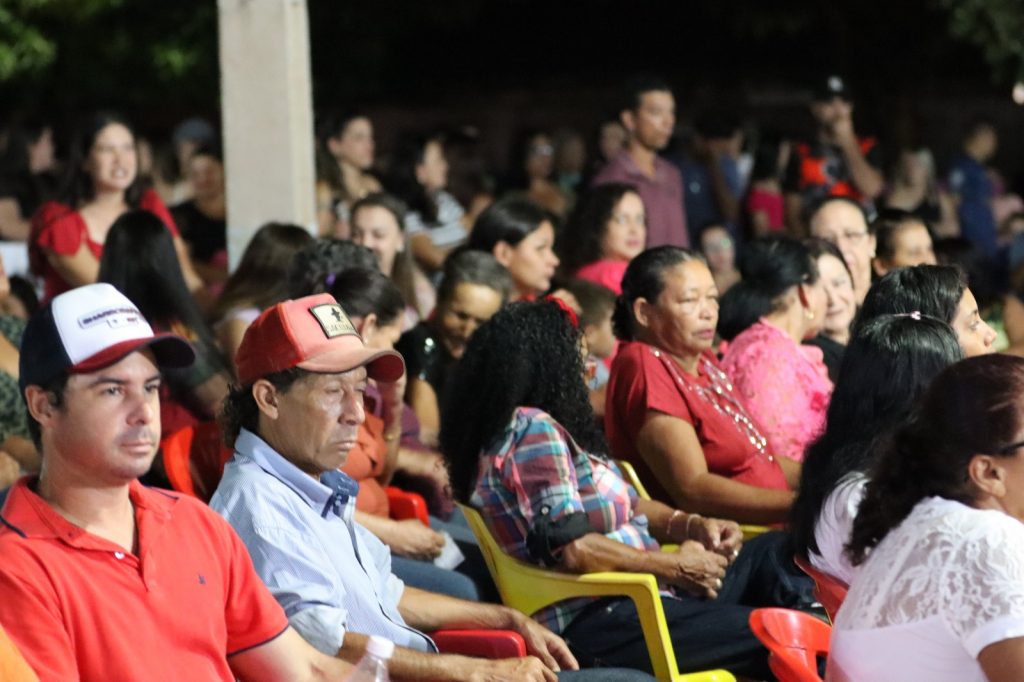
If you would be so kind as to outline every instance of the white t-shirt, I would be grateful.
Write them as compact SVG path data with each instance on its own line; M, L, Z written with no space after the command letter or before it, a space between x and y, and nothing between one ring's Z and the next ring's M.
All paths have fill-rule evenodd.
M824 502L815 527L815 538L820 554L810 553L809 558L812 565L817 569L849 585L861 568L852 565L844 553L844 548L850 537L854 520L863 497L868 478L862 473L854 472L842 478L836 487Z
M986 681L976 656L988 645L1024 635L1024 524L1000 511L976 509L935 496L921 501L901 525L891 531L873 550L858 573L836 620L832 634L828 679L838 682L847 680L955 682Z

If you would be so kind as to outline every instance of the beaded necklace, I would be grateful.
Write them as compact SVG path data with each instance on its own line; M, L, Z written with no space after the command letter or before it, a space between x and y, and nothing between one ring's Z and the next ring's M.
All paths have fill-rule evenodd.
M741 403L734 397L733 387L726 374L702 354L698 362L701 368L710 381L710 387L704 387L683 377L674 360L660 350L650 346L651 353L666 367L677 383L686 390L695 394L704 401L709 403L720 413L726 416L740 432L761 454L766 456L769 462L773 462L775 457L767 452L768 441L749 417Z

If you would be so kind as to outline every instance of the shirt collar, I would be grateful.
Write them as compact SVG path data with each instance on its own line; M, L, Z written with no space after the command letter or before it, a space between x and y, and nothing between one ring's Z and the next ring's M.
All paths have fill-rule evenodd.
M38 481L38 475L24 476L11 488L0 514L3 526L23 537L48 538L59 539L72 546L87 549L106 549L109 543L67 520L33 490ZM138 519L144 514L151 516L157 525L167 522L179 497L173 493L149 488L134 480L129 485L129 495Z
M294 492L310 507L322 516L332 513L347 520L354 513L355 499L360 485L352 478L340 471L331 471L322 473L319 481L301 470L271 447L268 443L255 434L243 428L240 432L235 444L235 456L241 459L251 461L268 474L282 483Z
M613 162L620 165L627 175L650 184L657 184L661 182L663 177L663 170L665 162L658 153L655 155L654 166L655 174L653 178L645 174L639 167L628 149L623 149Z

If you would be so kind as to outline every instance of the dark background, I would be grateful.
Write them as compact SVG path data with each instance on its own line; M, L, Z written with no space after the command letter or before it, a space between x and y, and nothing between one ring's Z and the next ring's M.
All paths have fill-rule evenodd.
M928 142L943 163L956 148L961 128L972 116L983 113L997 120L1003 141L996 162L1016 183L1023 170L1022 109L1009 100L1015 73L984 57L985 42L956 37L944 0L866 0L859 2L731 1L707 2L500 0L398 1L308 0L316 109L358 108L373 115L382 152L401 130L470 124L481 130L491 163L502 167L512 140L521 128L571 125L590 136L601 120L613 114L617 85L636 71L660 73L675 86L682 130L704 109L729 109L751 125L797 135L811 127L806 107L811 84L831 71L843 74L855 90L857 132L877 134L889 151L907 142ZM0 114L43 115L66 127L80 112L111 107L127 112L146 134L160 138L184 117L198 113L218 121L217 15L215 1L80 0L100 7L91 11L69 9L75 3L54 1L29 18L58 48L51 64L5 82Z

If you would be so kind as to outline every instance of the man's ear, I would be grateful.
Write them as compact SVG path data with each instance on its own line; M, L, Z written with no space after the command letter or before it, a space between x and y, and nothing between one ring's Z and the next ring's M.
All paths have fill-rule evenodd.
M31 385L25 388L25 397L27 408L29 413L39 424L44 426L50 423L58 410L57 403L53 394L39 386Z
M999 499L1003 498L1007 492L1007 481L1005 468L1001 465L1000 458L989 455L975 455L968 464L968 476L971 481L983 494Z
M625 129L632 135L635 129L636 123L634 111L627 109L620 112L620 120Z
M278 392L272 383L264 379L259 379L252 386L252 395L260 412L270 419L277 419L279 415L278 400Z

